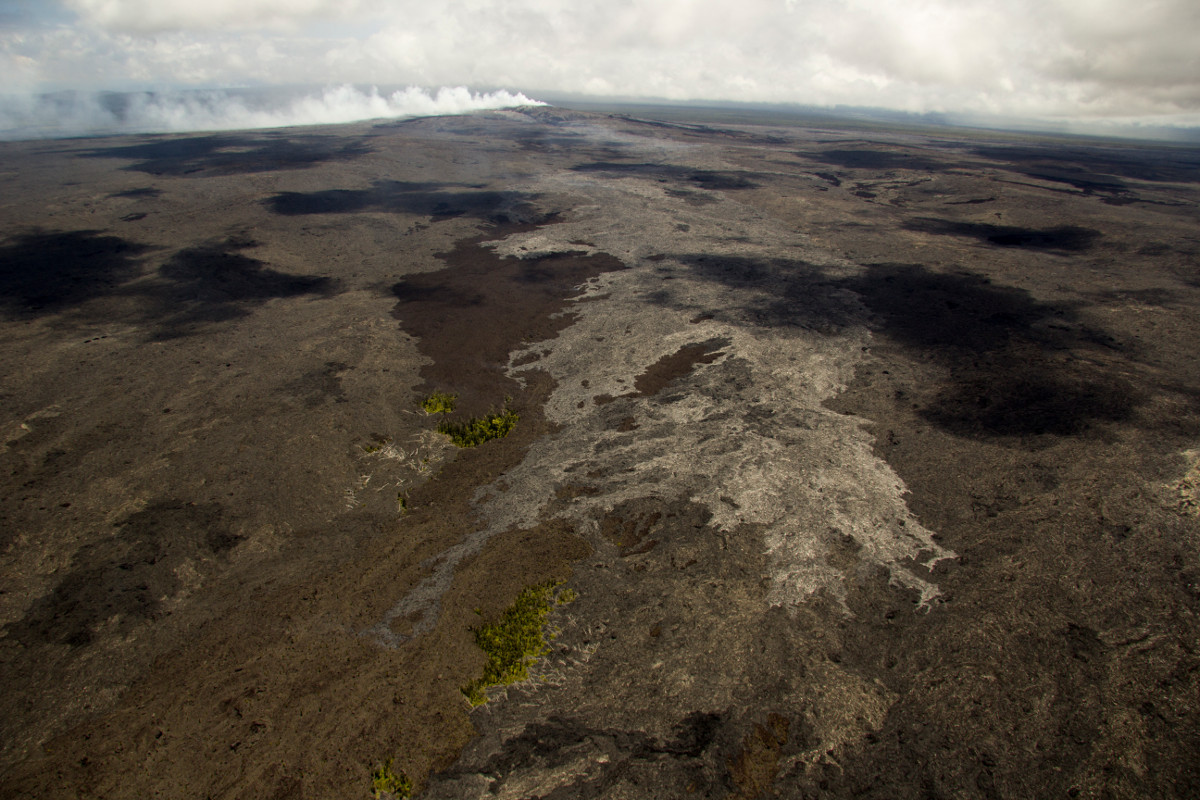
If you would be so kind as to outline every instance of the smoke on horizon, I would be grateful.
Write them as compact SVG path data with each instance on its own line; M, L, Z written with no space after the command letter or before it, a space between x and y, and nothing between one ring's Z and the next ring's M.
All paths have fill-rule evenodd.
M479 94L464 87L444 87L431 92L414 86L384 94L375 87L365 89L346 85L313 92L285 92L261 90L183 90L164 92L66 92L36 95L0 95L0 141L141 133L164 133L254 129L344 123L373 119L387 119L452 114L529 105L545 105L524 95L503 90Z

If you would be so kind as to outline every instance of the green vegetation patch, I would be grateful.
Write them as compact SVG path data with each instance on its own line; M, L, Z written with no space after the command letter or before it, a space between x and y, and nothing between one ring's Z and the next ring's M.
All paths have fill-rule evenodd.
M372 773L372 794L375 800L391 799L398 800L406 800L411 797L412 787L411 781L403 772L397 773L392 769L393 759L388 759L386 763L376 768Z
M452 412L455 408L457 395L447 393L439 391L435 391L422 401L422 408L429 414L436 414L434 413L446 414Z
M438 425L438 432L447 435L455 445L461 448L474 447L492 439L498 439L507 436L519 419L517 413L506 406L501 412L490 412L480 418L473 417L464 422L444 421Z
M498 620L472 629L476 643L488 657L482 676L462 687L462 692L473 707L487 702L486 688L511 684L528 678L528 670L537 658L550 651L545 626L550 609L557 603L565 604L575 599L575 592L566 589L555 598L555 589L561 583L552 581L524 588L511 606L505 610Z

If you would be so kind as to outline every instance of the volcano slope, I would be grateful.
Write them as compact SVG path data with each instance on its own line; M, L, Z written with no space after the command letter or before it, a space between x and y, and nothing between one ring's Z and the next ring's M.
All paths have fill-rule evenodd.
M6 797L368 797L372 770L390 759L429 798L1169 797L1200 794L1200 357L1200 152L1180 147L642 107L589 112L542 108L334 128L3 144L0 263L3 557L0 561L0 791ZM472 709L460 691L484 669L471 629L498 617L525 586L560 580L578 598L549 612L553 641L529 680L489 691L489 702ZM510 436L458 451L420 404L435 389L459 396L453 420L507 406L520 416Z

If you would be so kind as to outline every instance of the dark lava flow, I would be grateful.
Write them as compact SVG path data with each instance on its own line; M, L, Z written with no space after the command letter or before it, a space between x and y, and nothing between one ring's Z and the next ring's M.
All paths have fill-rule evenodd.
M405 331L418 339L419 350L433 360L420 370L428 388L458 393L460 412L478 414L503 403L505 397L516 394L520 386L505 374L509 353L526 343L549 339L573 322L570 314L561 314L579 285L602 273L625 268L619 260L606 254L561 253L534 259L502 258L480 244L517 231L505 229L459 242L452 251L439 255L447 265L443 270L409 276L391 288L398 300L392 312Z

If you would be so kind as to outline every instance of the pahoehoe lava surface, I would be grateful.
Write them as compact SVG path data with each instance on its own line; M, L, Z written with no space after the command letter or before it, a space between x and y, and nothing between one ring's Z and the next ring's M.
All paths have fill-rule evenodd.
M1200 795L1200 210L1200 152L1184 147L923 128L891 129L825 118L643 107L585 111L546 108L290 131L0 144L0 756L0 797L368 797L371 769L391 758L428 798L1182 797ZM528 681L499 689L472 711L459 690L483 669L470 627L499 614L526 585L562 580L579 598L552 611L553 645ZM458 393L462 417L509 405L521 416L510 436L461 452L446 442L419 403L433 389Z

